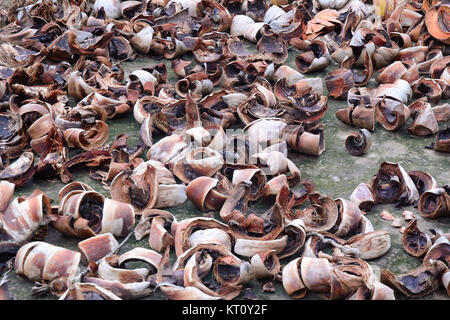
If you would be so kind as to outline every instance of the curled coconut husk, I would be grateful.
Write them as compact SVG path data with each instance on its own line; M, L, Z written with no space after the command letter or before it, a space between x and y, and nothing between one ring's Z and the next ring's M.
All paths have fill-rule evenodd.
M407 69L404 64L400 61L396 61L384 69L383 70L376 79L378 83L392 83L396 81L394 80L401 79L403 75L407 72Z
M47 225L49 216L51 215L50 199L43 193L37 190L28 197L27 198L21 197L12 200L14 185L3 180L0 184L0 189L2 192L2 205L5 209L2 212L1 221L2 225L0 230L2 237L15 242L22 242L31 239L41 227Z
M203 211L206 210L211 210L215 211L220 209L230 193L232 188L231 184L224 181L224 179L220 180L215 178L202 176L195 179L189 183L186 189L187 198ZM224 178L228 181L228 179Z
M339 217L334 227L335 231L331 229L331 232L340 237L343 236L348 235L355 231L359 226L362 218L362 214L358 206L352 202L348 200L341 198L337 198L335 202L337 206Z
M309 290L316 292L328 292L330 288L331 270L332 268L328 260L324 258L314 258L305 257L301 258L298 258L288 263L282 270L282 277L283 287L290 296L294 298L303 298Z
M14 112L1 112L0 115L1 132L0 141L0 147L3 153L8 157L12 159L19 157L22 153L27 144L28 140L26 137L21 116Z
M111 183L111 188L110 190L112 198L132 205L138 215L143 210L153 208L156 204L158 198L159 184L156 167L148 163L143 163L132 171L128 170L121 173L116 176Z
M425 103L421 103L417 99L416 102L409 106L409 109L412 110L414 121L408 128L408 131L412 134L418 136L425 136L435 134L439 129L435 114L432 109L430 104L421 100ZM419 106L415 107L418 101Z
M284 63L288 56L288 48L286 42L281 38L271 35L263 35L259 40L257 44L257 49L264 57L264 59L269 60L275 63L280 64Z
M429 101L433 103L438 103L441 99L444 90L442 88L438 81L434 79L424 78L420 78L411 84L412 91L413 97L418 98L422 98L420 97L426 96Z
M306 237L306 229L304 221L301 219L294 219L287 224L282 233L288 236L287 243L283 250L279 253L277 255L279 259L283 259L291 256L297 253L301 249L302 249L305 243Z
M52 294L61 295L74 279L81 258L81 254L77 252L43 242L35 241L24 245L18 252L15 259L14 268L17 275L24 276L33 281L44 281L49 283Z
M104 257L113 253L119 248L119 244L111 233L107 233L98 235L79 242L78 244L78 248L81 254L81 262L87 266L90 262L97 262Z
M419 193L419 195L421 195L426 191L431 189L438 188L438 185L436 180L432 176L425 172L421 171L413 170L415 171L409 171L408 174L410 176L414 183Z
M293 150L306 154L310 155L317 156L321 155L325 150L325 143L324 130L322 124L317 124L305 129L303 126L288 126L282 130L282 135L284 136L287 143Z
M68 146L72 148L80 148L84 150L89 151L94 149L98 149L106 142L108 138L109 128L105 122L97 120L92 128L86 130L79 128L69 128L64 131L64 138Z
M317 71L325 68L328 66L329 62L326 56L328 52L326 45L323 41L314 40L306 49L305 47L305 52L297 56L295 60L296 65L298 69L301 73L307 73Z
M426 218L436 218L450 215L450 189L447 185L443 187L430 189L426 191L420 196L418 205L418 209L421 215Z
M53 222L53 226L59 231L67 235L74 237L86 238L109 232L116 236L122 237L129 233L134 225L135 214L132 206L126 203L110 199L106 199L100 194L94 191L73 190L65 194L60 194L61 198L58 213Z
M450 153L450 127L449 127L438 131L437 135L436 136L436 141L428 147L427 148L433 149L440 152L445 152Z
M256 279L272 278L277 275L280 271L280 263L278 258L274 251L270 250L265 250L267 251L262 251L258 253L251 257L251 262L252 270L254 274Z
M231 250L231 247L234 240L231 234L228 226L212 218L192 218L180 221L175 232L175 251L178 257L180 256L190 248L202 243L219 243L229 250Z
M408 120L411 112L409 108L402 103L397 102L397 101L384 98L376 104L375 109L376 120L388 131L394 131L400 129Z
M371 188L378 203L395 203L399 201L405 204L409 204L413 203L419 199L419 193L413 181L403 168L403 167L398 164L387 162L383 162L380 167L376 176L371 183Z
M356 156L364 154L371 146L372 144L372 136L368 130L366 129L360 129L359 132L355 132L346 138L345 145L346 148L348 152L352 155Z
M412 220L407 226L403 233L402 243L403 247L407 253L413 256L418 257L424 256L431 246L431 241L430 236L420 230L417 225L417 220Z
M251 183L243 181L234 187L232 192L225 202L220 211L220 215L228 224L234 237L237 238L261 240L270 240L274 239L281 233L284 228L284 221L283 217L285 214L289 197L289 189L283 186L278 194L274 205L260 217L253 214L248 214L248 205Z
M358 105L340 109L336 111L336 117L343 122L348 125L366 129L370 131L374 131L376 121L375 120L375 108L371 106L366 106L362 103L358 104Z
M448 21L448 17L450 10L450 6L445 3L439 3L426 11L425 17L425 21L427 28L428 32L436 39L446 44L450 44L450 33L445 26Z
M376 200L370 185L365 183L360 183L355 189L350 196L349 200L356 204L361 210L366 211L370 211L376 203Z
M164 164L164 165L168 163L178 155L181 151L187 147L187 144L184 139L183 135L176 134L172 134L163 138L156 143L152 145L152 146L147 153L147 158L150 159L156 160Z
M396 276L387 270L381 270L381 282L411 298L418 298L426 296L435 291L439 286L439 279L443 272L447 268L442 261L436 261L433 263L427 263L403 275Z
M263 186L267 183L267 178L264 171L258 168L250 168L248 169L235 170L233 173L233 177L232 181L233 185L237 185L240 181L250 181L252 184L250 192L250 198L249 196L250 201L256 201L260 197L262 190Z
M124 284L139 282L143 281L150 275L157 273L161 258L161 255L150 249L137 247L119 256L117 255L111 255L101 260L98 266L98 275L100 279L111 281L118 281ZM130 269L126 268L126 263L130 261L146 262L145 267L136 268Z
M349 300L395 300L394 290L389 287L378 281L375 281L370 289L365 285L360 287L356 291L352 296L347 299Z
M437 106L432 108L433 113L434 112L436 120L439 122L445 122L450 120L450 104L446 103L445 104Z
M312 193L309 197L310 203L311 201L311 206L304 209L299 212L299 218L303 220L305 227L306 232L314 231L316 232L327 231L331 229L335 225L338 220L339 216L338 209L335 202L330 198L326 196L323 196L318 193Z
M34 159L34 154L31 152L23 152L19 158L2 170L0 172L0 180L4 180L9 182L14 183L15 186L19 187L23 185L31 179L35 172Z
M192 150L185 155L187 156L178 158L172 165L172 171L179 179L185 183L189 183L198 177L203 176L212 176L223 167L224 160L221 154L217 151L213 149L205 147L201 147Z
M347 94L350 89L354 87L353 71L345 68L341 68L333 71L326 76L325 81L326 86L330 96L336 99L347 99Z
M444 235L439 235L439 233L436 235L437 239L433 240L433 244L428 251L423 259L423 263L430 263L434 260L435 261L440 260L446 263L447 267L448 266L450 265L450 240Z
M177 227L178 223L175 217L168 211L156 209L146 209L142 214L139 223L135 228L134 232L137 240L141 239L147 235L149 235L149 244L152 249L162 253L166 248L174 245L173 232Z

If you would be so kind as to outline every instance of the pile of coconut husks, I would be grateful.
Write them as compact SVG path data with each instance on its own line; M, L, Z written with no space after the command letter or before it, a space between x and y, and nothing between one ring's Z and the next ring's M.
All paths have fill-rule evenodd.
M329 98L343 100L335 118L360 130L349 135L344 146L352 156L361 156L371 148L373 130L397 131L409 121L408 133L420 137L435 135L435 142L427 146L437 153L450 153L450 127L439 129L439 123L450 121L450 51L450 1L429 0L301 0L150 0L130 1L104 0L18 1L0 13L0 265L1 269L0 298L11 299L7 276L10 271L32 283L34 296L53 295L63 300L110 300L146 298L158 292L169 299L213 299L255 298L250 286L262 286L263 292L273 292L278 281L287 295L298 299L313 291L326 299L370 299L421 298L443 288L450 296L450 230L420 230L415 215L428 219L447 219L450 215L450 185L439 184L427 171L406 171L400 164L384 161L379 168L372 168L374 178L356 186L349 199L333 199L314 188L314 181L302 179L301 163L292 162L287 153L300 153L319 158L325 151L323 115L327 112ZM406 226L401 228L403 250L421 261L421 266L398 275L386 269L376 272L367 261L383 256L392 248L389 232L375 229L367 214L376 205L387 203L409 208L403 212ZM109 140L109 124L132 113L140 128L140 143L130 147L126 133ZM38 189L25 196L14 196L20 188L39 179L60 179L65 185L54 200ZM78 242L78 250L72 250L46 242L50 228ZM74 172L83 168L110 193L108 198L84 182L75 181ZM121 65L138 57L168 61L134 70L127 75ZM169 211L189 201L199 209L182 220ZM123 245L128 241L147 239L149 244L123 252ZM401 223L385 210L381 216L399 228ZM304 75L330 67L325 78ZM284 63L294 53L296 69ZM375 74L378 85L365 87ZM169 81L169 73L176 74L177 81Z

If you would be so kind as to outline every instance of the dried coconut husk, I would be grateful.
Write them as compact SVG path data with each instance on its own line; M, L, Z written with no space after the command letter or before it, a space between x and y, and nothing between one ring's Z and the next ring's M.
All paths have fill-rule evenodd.
M232 186L231 182L224 176L221 176L220 180L215 178L209 177L199 177L195 179L189 183L186 189L186 194L189 200L195 204L199 208L203 211L206 210L219 210L231 192Z
M323 133L323 127L320 123L316 124L312 123L313 124L302 126L295 126L289 125L282 129L282 134L287 143L292 149L301 153L317 156L321 155L325 150L325 141Z
M234 242L234 238L232 235L228 226L212 218L191 218L180 221L177 225L176 231L174 234L174 241L176 254L179 257L190 248L202 243L217 243L222 245L230 251Z
M50 200L43 192L36 190L28 197L20 197L12 200L14 185L6 181L2 181L0 184L1 191L5 193L2 198L2 225L1 232L2 238L20 243L32 239L41 227L42 227L48 224L51 213Z
M16 274L21 275L33 281L43 281L49 284L52 293L56 295L62 295L70 283L74 279L81 257L80 253L39 241L35 241L24 245L18 252L15 261L14 267Z
M313 231L319 232L324 231L328 231L333 228L338 220L339 216L338 209L335 202L330 198L326 196L323 196L317 193L314 193L309 196L310 203L311 201L311 206L304 209L298 211L297 217L304 221L305 227L306 232Z
M420 230L417 225L417 220L412 220L407 226L403 234L402 243L403 247L407 253L413 256L418 257L424 256L431 246L431 240L429 236L425 233Z
M264 58L264 59L269 60L275 63L281 64L285 62L288 57L288 50L286 42L281 38L272 35L268 35L264 34L259 40L257 44L257 49Z
M350 196L349 200L358 205L359 208L364 211L370 211L376 203L375 197L373 193L370 185L365 183L360 183L355 189Z
M193 284L192 280L189 279L193 279L192 275L196 275L191 272L192 269L189 264L190 261L192 263L192 257L198 256L198 260L197 259L198 267L196 268L199 271L197 273L197 285L196 285L199 289L203 289L203 287L198 287L197 285L202 285L198 281L207 275L212 265L215 278L223 287L230 287L224 292L225 296L231 291L234 298L237 289L239 289L237 295L242 287L241 284L244 284L253 278L253 274L251 273L250 265L247 263L242 261L222 245L211 243L210 244L200 244L188 250L179 257L173 266L173 269L175 272L184 269L184 283L186 283L186 268L191 276L188 279L190 284ZM231 269L234 276L228 278L224 272ZM206 290L209 292L207 292L210 296L219 296L211 292L211 289ZM222 293L220 291L218 292L220 296Z
M436 120L439 122L445 122L450 120L450 104L446 103L445 104L434 107L432 107L432 110L435 115Z
M418 206L419 211L422 216L428 218L437 218L443 216L448 216L450 213L450 197L449 188L447 185L440 188L436 188L430 189L426 191L420 196Z
M445 128L443 129L438 131L436 138L436 142L432 144L428 147L426 148L432 148L437 151L441 152L445 152L449 153L450 151L450 128Z
M291 256L297 253L301 249L302 249L305 243L306 237L306 231L304 222L300 219L294 219L288 223L284 229L283 234L288 236L286 245L281 252L277 255L279 259L283 259Z
M126 300L130 300L142 298L148 296L155 291L151 286L153 285L148 281L137 282L131 283L122 283L116 280L106 280L94 277L85 277L83 280L83 285L95 285L103 290L113 292L118 298Z
M184 156L177 159L172 165L171 170L179 179L185 183L189 183L193 180L201 176L206 176L211 177L224 166L224 160L221 154L216 150L206 147L201 147L192 150Z
M407 69L404 64L400 61L396 61L387 67L384 68L377 78L377 82L380 83L393 83L396 79L401 79L404 74L406 73Z
M197 4L197 17L204 17L200 20L203 25L202 28L203 34L206 30L211 31L223 32L229 29L231 25L232 17L226 8L222 4L209 0L203 0ZM204 27L207 26L207 28Z
M328 108L328 96L323 96L313 91L307 91L299 95L294 96L293 98L289 98L289 102L282 103L283 108L285 111L282 117L289 123L297 123L302 122L313 123L321 119L325 113Z
M142 212L140 222L135 228L134 233L137 240L139 240L148 235L149 235L149 247L156 251L163 252L168 247L174 247L174 238L172 229L176 229L178 222L174 216L168 211L156 209L147 209Z
M131 205L118 201L110 199L106 199L98 193L94 191L83 191L78 190L67 193L61 201L58 210L58 215L53 222L53 226L58 230L69 236L84 238L88 238L97 234L110 232L114 235L120 237L125 235L130 232L131 228L134 224L134 211Z
M351 155L355 155L355 156L364 154L371 146L372 142L372 136L368 130L364 129L360 129L359 132L352 133L346 140L345 142L345 146L347 150Z
M10 111L0 113L0 122L2 126L0 141L0 146L2 149L2 153L7 157L13 159L18 158L22 153L28 142L27 136L23 127L24 124L20 115ZM46 130L38 130L37 137L44 135Z
M158 112L166 105L175 102L175 99L160 98L153 96L146 96L136 101L133 110L133 114L136 121L141 125L147 117L149 117Z
M215 123L219 125L224 129L226 129L237 121L236 113L236 109L233 104L234 100L233 95L239 95L234 93L230 93L225 90L220 90L222 91L212 93L204 98L199 102L200 106L200 112L203 118L209 118L211 122Z
M412 134L418 136L425 136L435 134L439 129L435 114L432 109L430 104L420 99L408 107L412 111L412 115L415 121L408 127L408 131ZM423 101L423 103L419 102Z
M210 94L213 90L213 82L209 78L207 72L198 72L187 76L176 83L176 93L182 97L186 97L191 91L191 94L194 99L198 99L206 95Z
M411 112L407 106L394 100L384 98L376 104L375 109L376 120L388 131L394 131L399 129L406 123L409 118Z
M302 73L307 73L320 70L326 68L329 63L327 57L328 51L325 43L316 39L315 41L311 41L311 44L304 49L305 52L297 56L295 60L298 70Z
M288 188L283 187L277 197L274 205L260 217L253 214L248 214L248 203L251 184L247 182L243 181L235 186L231 194L225 202L220 212L220 216L228 223L235 238L251 239L258 240L271 240L277 237L282 231L284 227L284 221L283 217L286 211L289 194Z
M22 153L20 157L13 162L14 163L9 164L0 171L0 180L4 180L13 183L16 187L20 187L30 180L33 176L35 172L34 159L34 153L26 151Z
M406 104L412 96L412 92L411 87L407 81L401 79L397 79L391 84L381 84L376 90L376 95L375 93L376 98L383 98L385 97L389 99L398 101Z
M325 79L325 83L330 96L339 99L346 99L347 97L348 90L352 88L354 85L353 72L350 70L345 68L341 68L335 70L328 74Z
M87 130L79 128L70 128L65 130L63 134L66 141L69 147L74 148L80 148L84 150L89 151L94 149L98 149L105 143L108 138L109 128L105 122L99 120L95 120L95 125Z
M447 68L450 64L450 57L446 56L439 59L438 59L431 64L429 70L429 74L431 78L436 79L440 78L443 73Z
M262 35L264 29L267 25L262 22L255 22L250 16L246 15L234 15L230 29L230 35L232 36L243 37L249 41L255 43L259 40Z
M426 296L435 291L438 286L439 277L446 268L444 263L441 261L435 261L437 262L424 264L420 267L413 270L406 274L402 275L396 276L387 270L381 270L381 282L395 289L410 298L417 298Z
M335 200L339 216L334 227L329 231L335 234L335 235L340 237L343 236L348 235L355 231L359 226L362 218L362 214L358 206L352 202L348 200L341 198Z
M215 259L214 264L214 274L219 283L219 287L214 290L207 287L198 275L198 270L200 267L202 252L196 252L189 260L184 269L184 282L185 286L191 286L199 289L209 295L231 300L239 294L243 286L233 285L229 284L235 282L235 278L231 279L227 276L222 277L223 270L231 269L239 274L242 263L239 259L233 256L222 256Z
M432 176L427 173L422 171L418 171L414 170L415 171L409 171L408 174L410 176L414 183L419 193L419 195L421 195L426 191L430 190L431 189L438 188L438 185L436 181Z
M399 201L406 204L413 203L419 199L419 194L415 186L413 181L402 167L398 164L387 162L383 162L380 167L377 174L371 183L371 187L378 203L395 203Z
M130 170L124 171L116 176L111 183L111 190L110 190L112 198L123 202L131 204L138 214L144 210L153 208L156 204L158 196L158 186L157 171L155 167L150 164L143 163L132 171Z
M373 288L369 289L366 285L360 287L356 291L351 297L347 298L349 300L395 300L394 291L389 287L380 282L376 281L373 284Z
M276 254L271 250L266 250L268 251L263 251L258 253L251 258L252 271L254 272L256 279L272 278L280 272L280 263L278 258Z
M430 102L437 103L441 100L441 98L443 91L441 87L437 81L432 79L420 78L411 84L412 91L413 93L413 97L418 98L426 96Z
M63 183L67 183L73 179L73 176L69 169L75 166L79 165L84 164L89 167L98 167L105 163L110 163L112 156L110 152L105 150L92 150L85 152L81 153L68 160L63 164L62 171L60 174L61 179Z
M152 120L154 121L156 127L162 131L167 134L171 134L175 131L180 130L180 131L190 129L194 127L197 127L201 120L199 113L198 104L190 95L186 95L186 99L182 99L168 105L162 108L160 112L158 112Z
M424 62L418 64L419 72L422 74L429 74L430 70L430 66L436 61L442 58L443 58L442 51L439 49L433 49L429 50L426 56L426 58Z
M411 38L407 33L397 32L390 32L389 35L390 39L397 44L400 49L408 48L412 46L412 42Z
M426 12L425 17L425 21L427 28L428 32L436 39L446 44L450 44L449 38L450 34L446 28L444 27L445 23L443 19L448 16L450 9L450 5L446 4L439 3L434 6L430 8Z
M444 235L438 232L432 240L433 244L428 251L423 259L423 263L429 263L439 260L444 262L448 266L450 263L450 255L449 257L450 249L450 243L448 238Z
M337 118L343 122L348 125L366 129L370 131L374 131L376 121L375 120L375 108L371 104L371 98L367 95L356 97L352 91L355 91L352 89L350 89L348 96L349 105L351 102L351 106L337 110L335 114Z

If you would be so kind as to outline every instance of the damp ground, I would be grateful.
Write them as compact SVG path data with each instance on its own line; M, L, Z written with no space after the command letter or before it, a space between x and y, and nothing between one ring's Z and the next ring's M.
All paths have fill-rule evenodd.
M412 120L397 132L387 132L378 123L373 133L373 144L366 154L356 157L347 153L344 144L346 137L357 129L345 125L335 117L336 110L347 106L346 100L335 100L331 98L328 101L328 110L322 120L325 125L325 137L326 149L320 157L307 156L289 150L288 156L302 170L302 179L306 178L313 182L316 191L334 198L342 197L348 199L356 186L362 182L368 182L376 173L383 160L398 163L407 171L420 170L429 173L442 185L450 183L450 155L423 148L435 141L435 136L427 137L417 137L410 135L406 129ZM407 255L401 244L401 234L398 228L393 228L390 221L381 220L380 215L381 210L389 210L393 216L401 219L404 227L406 225L401 212L406 209L413 211L418 220L418 225L421 230L427 231L434 228L450 233L450 218L423 219L413 206L397 209L392 205L379 205L366 214L376 230L386 230L391 236L391 248L384 256L368 262L377 270L388 269L395 274L405 273L421 264L420 259ZM118 135L125 132L130 138L129 145L134 145L139 142L139 126L134 119L132 113L123 118L109 121L109 143ZM57 193L64 186L58 178L43 180L33 179L16 191L15 196L28 195L35 189L40 189L57 203ZM37 299L31 295L32 282L17 276L12 272L8 275L10 282L10 290L16 299ZM134 70L164 62L169 70L169 80L172 84L178 78L171 71L171 62L166 60L155 60L148 57L138 57L136 60L121 63L127 74ZM46 241L69 249L77 250L78 239L65 237L50 227ZM276 293L262 293L262 282L254 281L252 289L260 299L290 299L280 283L275 283ZM203 215L195 206L188 200L183 206L166 209L176 216L178 220ZM110 197L109 191L105 190L102 185L89 178L89 170L74 170L75 180L85 182L104 195ZM147 238L137 242L133 235L119 253L125 252L135 247L149 248ZM449 299L442 287L439 290L423 299ZM307 74L307 77L323 77L337 66L329 66L325 71ZM294 61L299 52L294 50L289 53L288 65L296 69ZM159 291L145 299L167 299ZM319 294L308 293L305 299L323 299ZM373 77L368 86L372 87L377 85ZM52 296L38 297L38 299L57 299ZM281 261L282 266L296 256ZM396 294L396 299L405 299L400 294ZM441 129L450 123L440 123ZM247 48L254 49L251 44ZM215 218L220 219L217 212Z

